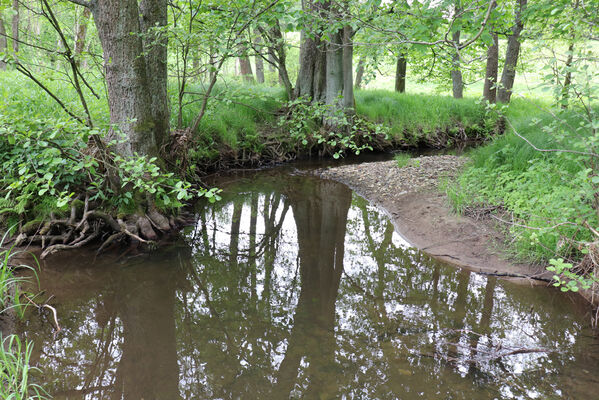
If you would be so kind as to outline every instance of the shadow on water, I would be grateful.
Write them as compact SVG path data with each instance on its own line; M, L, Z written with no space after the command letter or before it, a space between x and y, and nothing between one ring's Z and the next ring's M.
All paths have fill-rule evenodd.
M146 258L121 262L106 260L91 263L92 256L81 251L43 266L39 284L58 312L63 330L54 339L52 323L32 311L18 329L21 334L34 342L33 362L44 371L42 383L57 399L329 399L336 398L389 399L592 398L599 390L599 344L588 329L588 320L575 300L550 289L524 287L448 267L407 246L384 214L339 183L269 171L242 179L227 187L221 203L197 208L197 223L183 232L179 242Z

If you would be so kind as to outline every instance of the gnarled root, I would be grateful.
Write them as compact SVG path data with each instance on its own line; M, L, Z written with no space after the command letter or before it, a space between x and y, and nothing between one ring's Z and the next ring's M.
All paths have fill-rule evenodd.
M43 223L39 223L37 231L23 230L15 239L15 245L19 246L35 244L40 246L44 249L40 257L42 259L61 251L80 248L102 238L102 242L97 251L98 254L115 244L128 242L134 245L146 244L151 246L163 234L171 232L177 229L179 225L179 220L175 218L168 219L153 207L145 214L130 216L124 220L98 210L91 209L87 197L83 209L72 207L69 219L52 219ZM76 222L78 217L82 218Z

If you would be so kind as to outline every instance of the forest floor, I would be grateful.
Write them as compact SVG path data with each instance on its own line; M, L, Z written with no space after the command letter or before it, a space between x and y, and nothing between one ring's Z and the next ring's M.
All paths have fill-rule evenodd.
M457 214L453 211L445 194L439 187L443 180L455 176L466 162L466 158L450 155L436 155L413 158L405 167L399 167L396 160L348 165L317 170L316 174L321 177L342 182L370 201L387 211L400 234L413 246L422 250L434 257L454 265L487 275L494 275L525 283L547 285L552 275L541 265L537 265L513 262L508 259L506 249L505 236L495 221L484 217L476 218Z

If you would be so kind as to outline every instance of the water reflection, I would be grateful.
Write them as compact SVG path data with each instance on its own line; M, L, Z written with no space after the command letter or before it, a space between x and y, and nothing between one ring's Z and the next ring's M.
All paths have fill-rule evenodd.
M599 389L599 345L586 329L587 321L576 309L576 305L556 291L516 286L468 272L457 271L405 246L386 216L341 184L298 176L270 176L263 174L230 187L221 203L198 209L196 225L187 229L178 244L146 259L91 264L81 257L46 266L40 276L41 285L58 310L64 331L53 341L51 324L33 312L20 329L35 345L34 361L44 372L43 383L57 399L239 399L336 398L387 399L575 398L590 397Z

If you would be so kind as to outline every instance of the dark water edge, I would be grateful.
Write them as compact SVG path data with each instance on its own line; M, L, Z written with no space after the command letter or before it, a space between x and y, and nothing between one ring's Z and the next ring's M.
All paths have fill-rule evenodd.
M196 225L187 227L171 245L143 257L94 259L93 253L82 251L57 257L44 265L38 279L43 294L57 310L63 330L54 337L53 321L32 310L17 328L19 334L35 343L31 361L44 372L39 382L57 399L334 399L430 399L595 398L599 390L599 340L591 333L586 307L578 299L547 288L521 286L466 271L457 270L407 246L384 213L341 184L296 173L301 169L291 163L288 167L221 177L225 190L221 202L196 207Z

